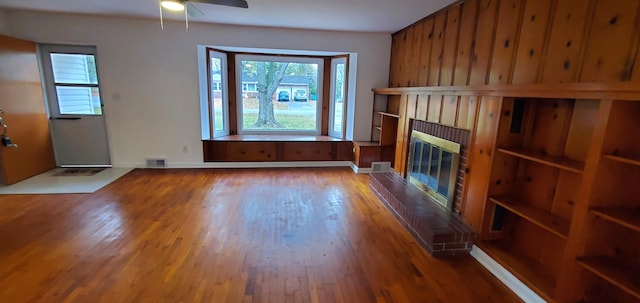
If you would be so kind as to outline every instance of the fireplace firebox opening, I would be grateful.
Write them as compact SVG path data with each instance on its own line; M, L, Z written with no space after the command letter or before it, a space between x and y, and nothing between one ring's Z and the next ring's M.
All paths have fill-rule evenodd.
M459 166L461 145L455 142L450 141L414 130L411 133L409 161L407 167L407 174L409 182L417 187L431 197L435 203L451 211L453 203L458 170Z

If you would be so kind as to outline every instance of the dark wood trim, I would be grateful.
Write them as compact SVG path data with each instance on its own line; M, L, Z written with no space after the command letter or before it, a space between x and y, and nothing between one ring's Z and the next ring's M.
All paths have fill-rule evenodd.
M216 140L202 140L204 162L243 162L304 161L353 161L353 142L325 136L300 136L274 135L270 136L252 135L235 135L220 138Z
M235 54L233 53L227 53L227 63L228 77L227 75L228 83L227 87L228 91L228 112L229 134L232 135L237 134L238 129L237 120L237 92Z
M322 102L321 113L321 135L325 136L328 135L329 125L329 115L331 99L331 61L332 61L330 57L325 57L323 65L323 72L322 95L322 100L318 99L317 102Z

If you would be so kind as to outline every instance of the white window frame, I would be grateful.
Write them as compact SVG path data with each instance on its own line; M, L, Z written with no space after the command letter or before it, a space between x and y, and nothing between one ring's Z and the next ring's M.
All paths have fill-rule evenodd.
M221 90L216 90L211 79L211 73L212 69L208 67L207 74L207 78L211 85L211 89L208 89L209 102L210 106L210 114L211 120L210 130L214 138L217 137L229 135L229 97L228 90L229 92L227 68L227 53L222 52L211 49L207 49L208 53L207 60L209 60L208 64L211 64L211 59L220 59L221 77L221 81L218 88ZM215 125L215 112L213 92L222 90L222 114L223 124L222 122L223 130L216 130Z
M344 138L344 134L346 119L346 111L348 83L348 66L347 57L338 57L331 59L331 77L330 96L329 100L330 104L329 108L328 131L328 135L332 137L339 138ZM345 68L344 80L343 85L343 99L342 104L338 105L335 98L336 87L337 83L336 74L337 65L340 64L344 64ZM342 129L338 132L334 131L335 115L335 110L336 106L341 106L342 108Z
M314 64L318 64L317 87L318 87L316 105L316 128L313 130L288 130L284 129L274 130L273 129L263 130L254 129L246 130L243 127L243 99L239 97L237 101L237 124L238 134L242 135L253 134L271 134L276 135L280 134L295 135L313 135L317 136L321 134L322 122L322 108L323 98L322 94L323 82L324 61L322 58L306 57L296 57L269 55L255 55L243 54L236 56L235 60L236 68L236 82L237 96L243 96L242 73L242 61L264 61Z

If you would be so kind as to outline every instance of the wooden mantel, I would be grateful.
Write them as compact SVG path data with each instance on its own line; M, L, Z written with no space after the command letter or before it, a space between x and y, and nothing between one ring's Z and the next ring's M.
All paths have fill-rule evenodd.
M424 93L436 95L480 96L518 97L537 98L564 98L589 99L640 100L640 85L636 83L622 82L617 83L573 83L543 84L539 83L533 84L500 84L480 85L458 86L434 86L412 87L376 88L372 90L375 94L384 95L423 94Z

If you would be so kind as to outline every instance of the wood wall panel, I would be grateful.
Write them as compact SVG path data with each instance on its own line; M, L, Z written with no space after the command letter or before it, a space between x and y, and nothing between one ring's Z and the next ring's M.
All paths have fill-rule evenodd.
M512 84L519 84L534 83L538 81L541 68L541 63L543 52L546 46L546 40L550 14L553 7L554 0L539 0L535 1L527 1L524 10L517 51L513 69L512 80Z
M411 57L412 53L413 40L413 36L415 29L414 27L409 27L405 32L404 39L403 37L404 42L403 53L403 62L401 72L400 83L400 87L406 87L410 86L411 71L412 71L411 65L413 61Z
M584 43L584 34L590 10L590 1L578 0L558 0L553 18L548 46L546 52L542 78L540 82L547 83L558 83L575 82L577 78L578 69L581 58L581 53Z
M432 49L433 33L434 20L432 18L424 21L422 34L423 40L421 46L421 55L419 61L420 66L418 84L420 86L427 86L430 68L431 53Z
M429 95L425 94L420 94L418 97L416 113L416 119L417 119L425 121L427 120L427 116L429 100Z
M471 129L475 120L475 98L471 96L460 96L458 108L458 112L455 126L459 128L467 129Z
M446 25L444 33L444 43L439 85L453 85L453 78L455 67L455 63L456 56L451 55L457 53L457 43L460 25L461 6L455 6L448 9Z
M400 55L401 47L401 36L399 33L392 36L392 42L390 64L389 87L398 87L399 85L400 68L401 64L400 59L402 56Z
M444 31L446 23L446 10L435 16L433 33L432 46L431 56L428 80L428 86L437 86L439 85L441 66L443 54L444 40Z
M440 121L440 117L442 106L442 101L443 97L440 95L431 95L429 99L429 102L427 114L427 121L437 123L441 122Z
M470 71L469 84L485 84L487 79L487 74L490 62L492 52L491 47L493 43L495 30L494 28L497 11L497 0L481 0L479 6L479 10L477 23Z
M522 0L501 0L499 8L497 25L495 35L492 58L490 70L488 84L505 84L510 83L513 60L516 48L518 44L519 24L521 23L522 7Z
M636 51L636 55L633 63L633 67L631 77L631 81L636 83L640 82L640 37L637 41L635 51ZM640 13L638 18L640 24ZM640 28L640 25L637 27ZM640 36L640 33L637 34Z
M451 126L455 126L457 113L458 109L458 96L444 96L442 103L442 108L441 112L440 123L446 125Z
M398 124L396 140L396 147L394 165L394 171L403 176L406 174L404 168L406 164L407 158L406 160L407 151L406 140L408 132L407 128L405 127L407 118L405 114L407 109L407 96L402 94L399 104L399 110L400 116L398 120Z
M409 71L409 86L415 87L419 85L419 75L421 68L419 63L422 50L422 46L424 26L424 22L416 24L414 32L412 37L411 56L408 63L409 65L408 69Z
M406 114L405 114L408 119L415 119L416 117L417 103L418 99L418 95L416 94L408 94L407 101ZM407 126L408 128L408 123Z
M404 75L403 71L405 63L405 59L404 50L406 45L405 41L406 37L406 29L398 33L398 37L397 44L398 42L397 51L397 57L396 62L397 60L396 74L394 78L394 87L401 87Z
M597 0L595 10L585 54L582 71L580 77L580 82L614 82L628 80L631 73L630 63L634 59L630 51L634 44L635 33L638 29L636 22L640 1L614 0Z
M462 5L462 9L460 22L460 26L457 45L457 52L455 64L455 70L454 74L453 85L464 85L468 84L469 73L472 51L473 53L473 43L479 0L472 0L466 2Z
M455 85L557 83L592 82L611 83L625 81L640 82L640 14L640 0L540 0L536 1L514 0L468 0L451 6L394 34L393 39L390 78L393 86L442 86Z
M476 230L480 230L486 197L488 187L491 173L493 150L500 114L501 102L501 98L497 97L481 97L480 102L477 124L475 128L475 136L470 148L469 163L473 163L470 167L470 172L467 174L465 182L467 185L465 196L466 198L463 204L462 215L463 219L468 223Z

